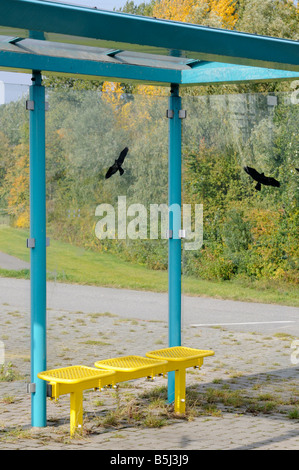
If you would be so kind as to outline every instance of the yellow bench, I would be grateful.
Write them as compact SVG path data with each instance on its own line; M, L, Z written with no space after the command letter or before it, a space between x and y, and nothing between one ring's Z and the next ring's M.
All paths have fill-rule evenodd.
M82 428L83 420L83 390L92 389L102 388L108 385L112 386L124 381L127 381L144 377L153 377L156 375L163 375L171 371L175 371L175 399L174 408L176 413L185 413L186 368L191 367L200 367L203 363L203 358L214 354L214 351L209 351L183 347L176 347L157 350L146 353L146 357L132 355L102 360L95 362L96 369L85 366L73 366L51 370L39 373L38 377L50 383L51 387L51 398L58 399L60 395L70 394L70 433L72 437L77 429Z
M38 374L38 378L45 380L51 385L51 398L58 399L60 395L70 394L70 432L71 436L82 427L83 421L83 390L102 388L106 386L113 386L120 382L143 377L153 377L157 375L166 373L166 361L152 359L136 356L128 356L103 361L103 369L98 365L96 369L80 365L45 371Z
M167 361L167 372L175 371L175 391L174 408L175 412L181 414L185 413L186 376L186 369L190 367L195 367L200 368L203 363L204 356L205 357L214 355L214 351L208 350L201 350L179 346L177 347L173 347L152 351L145 354L148 357Z
M73 366L41 372L37 374L38 378L45 380L51 385L51 398L58 399L61 395L70 394L70 433L72 437L77 429L82 428L83 422L83 391L93 388L96 389L112 384L112 378L114 374L112 371L101 370L80 365L76 366Z

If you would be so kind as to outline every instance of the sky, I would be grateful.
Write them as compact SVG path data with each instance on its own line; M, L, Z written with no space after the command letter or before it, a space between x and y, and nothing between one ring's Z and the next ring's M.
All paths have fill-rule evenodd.
M84 6L89 7L96 7L100 9L107 10L113 10L113 8L119 9L119 8L124 6L126 4L126 0L53 0L62 3L70 3ZM147 0L133 0L136 6L137 5Z

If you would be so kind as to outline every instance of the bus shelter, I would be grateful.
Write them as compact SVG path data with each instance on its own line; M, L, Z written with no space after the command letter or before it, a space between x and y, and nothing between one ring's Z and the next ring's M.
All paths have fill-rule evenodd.
M46 214L45 89L42 82L42 74L69 76L86 79L148 84L170 88L169 105L166 114L169 121L168 180L168 204L181 206L181 127L186 111L181 108L180 88L194 85L293 80L299 77L299 42L244 33L236 31L211 28L198 25L138 16L40 0L0 0L0 70L5 71L25 72L33 75L29 99L26 104L30 117L30 237L26 242L31 252L31 382L32 426L46 427L46 382L36 377L39 372L46 370L47 355L46 346L46 248L47 244L46 227ZM181 345L181 218L175 215L169 219L168 238L168 339L170 347ZM168 386L168 398L172 403L174 395L174 376L169 373Z

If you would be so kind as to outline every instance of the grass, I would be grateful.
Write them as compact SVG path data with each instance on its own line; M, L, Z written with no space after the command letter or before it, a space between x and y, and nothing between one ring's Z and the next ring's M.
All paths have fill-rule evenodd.
M280 395L273 393L256 394L250 393L250 389L231 389L230 387L215 388L209 387L205 391L198 393L196 386L194 390L192 386L187 389L186 397L189 398L189 406L195 405L197 407L199 406L209 414L214 410L214 416L218 412L226 412L259 415L257 414L272 415L278 413L290 419L299 420L299 409L295 398L295 407L292 399L287 398L283 399ZM254 388L251 389L252 393Z
M288 399L283 399L275 394L266 393L262 394L254 395L247 389L231 389L230 387L214 388L209 388L199 391L198 385L194 385L186 388L186 411L184 415L179 415L175 414L172 405L167 404L167 387L163 386L159 386L142 392L136 396L129 394L125 395L122 393L116 393L117 402L116 406L104 415L96 418L96 427L111 428L118 428L129 425L150 428L157 428L174 423L178 419L192 421L195 417L202 416L207 416L221 417L224 412L239 414L262 415L273 415L279 413L289 419L297 420L299 417L299 410L297 405L293 406L293 403Z
M15 367L10 361L9 363L0 365L0 382L11 382L22 379L21 375L17 372Z
M174 417L172 406L166 403L167 393L166 387L157 387L151 391L143 393L136 397L132 394L123 395L123 394L116 393L117 406L111 410L104 416L96 418L96 427L112 428L116 428L129 425L133 425L141 427L152 428L159 428L169 424Z
M299 408L297 407L298 408L293 408L293 409L289 411L288 415L289 419L295 419L299 420Z
M51 239L50 247L47 248L47 262L48 280L53 281L129 289L162 292L167 292L168 286L167 272L151 270L141 265L131 263L121 260L115 255L107 253L99 253L90 251L59 241ZM242 280L222 281L209 281L183 276L182 288L183 294L246 301L282 304L282 305L299 306L298 287L279 282L262 281L254 282ZM25 261L29 262L30 250L26 248L27 231L6 226L1 226L0 231L0 251ZM27 269L17 271L0 269L0 276L29 279L31 272Z

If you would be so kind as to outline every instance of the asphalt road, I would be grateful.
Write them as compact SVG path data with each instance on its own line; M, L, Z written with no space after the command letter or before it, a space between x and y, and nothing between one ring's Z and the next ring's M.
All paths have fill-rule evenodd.
M273 334L278 331L287 333L299 337L299 309L295 307L268 304L244 302L198 297L182 296L182 326L197 326L201 328L215 326L222 326L229 330L244 332L253 332ZM168 322L168 299L167 294L119 289L77 285L49 282L47 286L47 308L69 312L79 311L89 313L111 312L125 318L132 318ZM0 278L0 304L8 304L18 309L30 311L30 281L22 279Z

